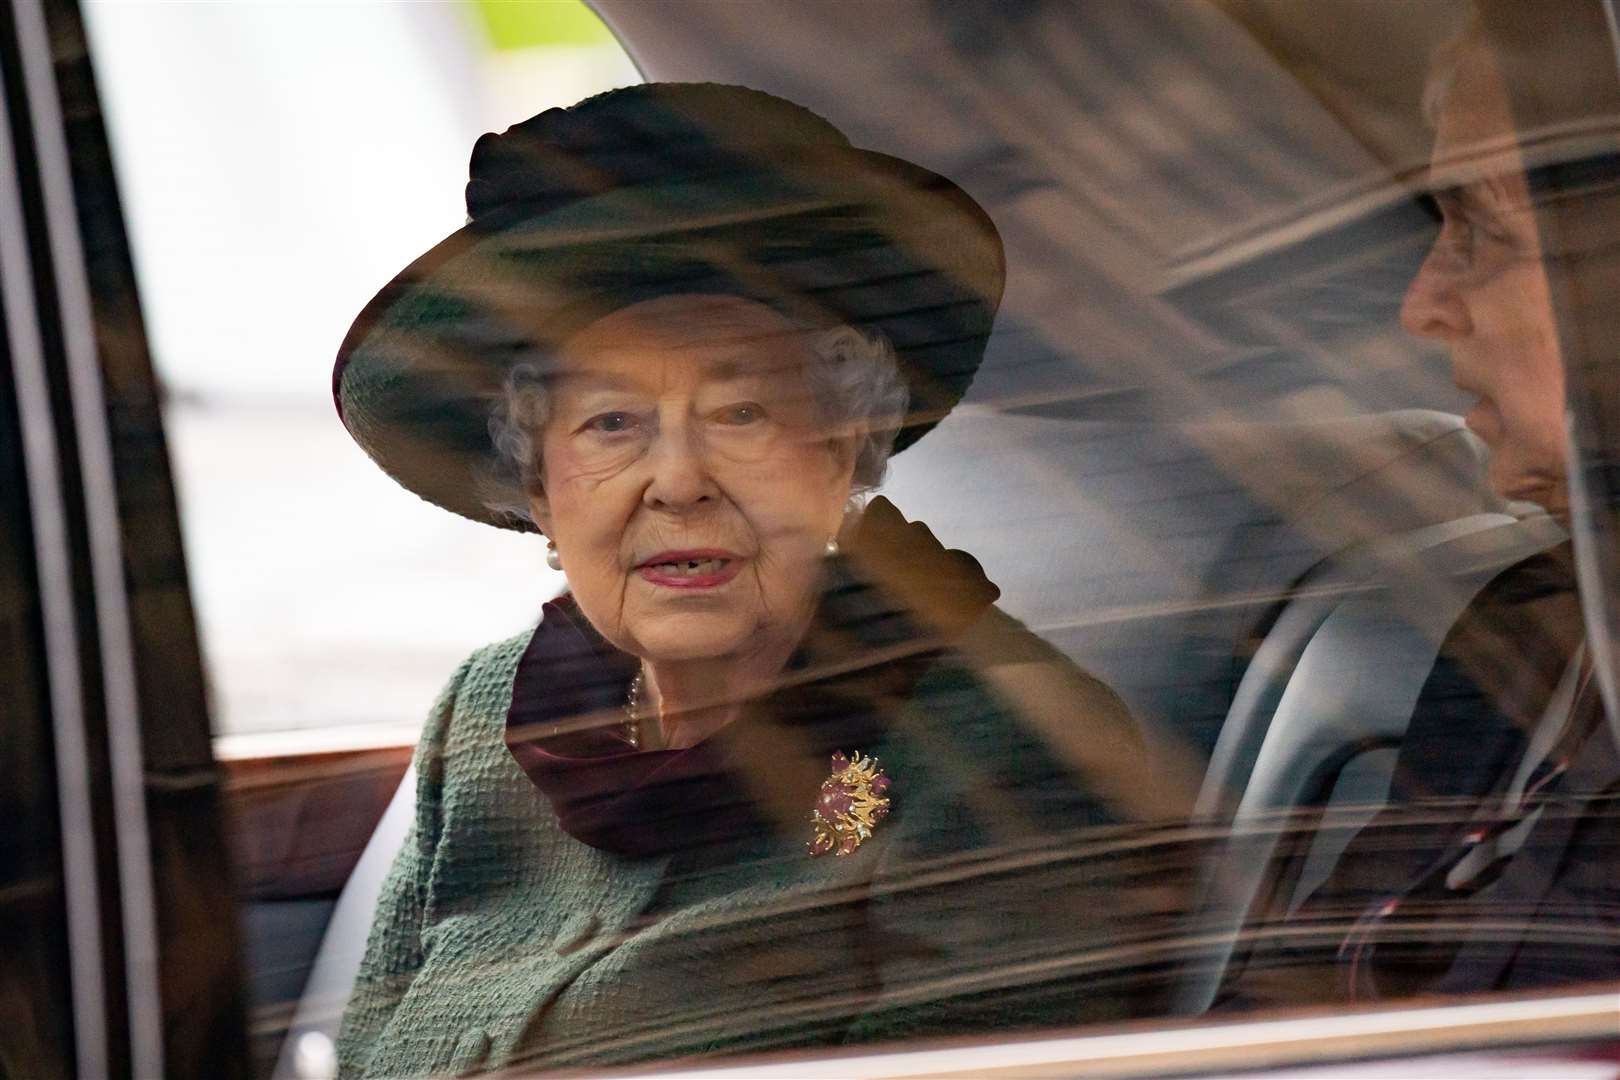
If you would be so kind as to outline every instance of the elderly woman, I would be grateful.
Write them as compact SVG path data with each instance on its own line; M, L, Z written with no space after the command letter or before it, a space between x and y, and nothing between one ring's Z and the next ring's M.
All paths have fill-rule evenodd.
M980 207L944 177L850 143L821 117L765 93L713 85L650 85L605 94L478 141L467 192L470 223L395 278L362 314L340 352L334 390L345 426L384 470L419 496L478 521L541 532L569 587L531 631L477 652L456 672L421 735L415 823L387 881L339 1044L344 1075L458 1074L487 1067L590 1064L1115 1015L1129 1008L1124 992L1086 993L1082 963L1062 963L1064 938L1107 939L1108 918L1087 901L1088 871L1059 859L1039 891L965 869L965 860L1105 820L1071 779L1078 754L1131 743L1119 701L989 610L996 593L970 558L946 550L880 500L858 522L851 506L882 479L887 457L918 439L962 395L982 355L1003 283L1000 239ZM1012 670L1051 669L1068 738L1038 738L961 658L963 641L985 653L985 624L1015 653Z

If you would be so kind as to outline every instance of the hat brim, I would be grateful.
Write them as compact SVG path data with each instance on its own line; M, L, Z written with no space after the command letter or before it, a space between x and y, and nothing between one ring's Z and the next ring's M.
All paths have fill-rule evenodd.
M892 343L911 394L911 407L895 439L896 453L915 442L961 399L982 359L1004 283L1004 256L996 227L975 201L948 179L897 158L848 147L817 147L744 168L607 190L554 207L510 206L463 227L407 267L373 298L351 328L337 356L333 389L341 419L361 447L396 481L428 501L474 520L510 529L531 527L489 507L521 501L521 493L501 490L489 420L513 364L547 362L561 342L593 319L643 299L678 293L728 294L757 300L810 325L845 322Z

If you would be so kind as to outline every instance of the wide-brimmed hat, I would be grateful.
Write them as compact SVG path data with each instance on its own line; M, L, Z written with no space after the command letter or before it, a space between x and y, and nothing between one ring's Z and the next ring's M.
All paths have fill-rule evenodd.
M1003 286L1004 262L999 234L983 209L950 180L904 160L856 147L825 119L786 100L746 88L711 84L648 84L605 93L477 140L466 191L469 222L396 275L363 310L338 351L333 390L340 416L357 443L394 479L421 497L469 518L509 528L533 528L489 507L522 503L521 491L504 491L489 421L513 364L544 364L567 337L594 319L641 300L677 293L727 294L757 300L808 326L844 323L882 335L894 346L912 405L895 438L897 453L925 433L962 398L982 359Z

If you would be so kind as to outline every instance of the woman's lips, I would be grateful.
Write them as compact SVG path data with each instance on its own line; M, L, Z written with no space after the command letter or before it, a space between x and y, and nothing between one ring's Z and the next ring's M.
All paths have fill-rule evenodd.
M741 558L733 552L713 549L661 552L637 566L635 571L644 580L656 586L680 589L706 589L718 587L734 579L741 568Z

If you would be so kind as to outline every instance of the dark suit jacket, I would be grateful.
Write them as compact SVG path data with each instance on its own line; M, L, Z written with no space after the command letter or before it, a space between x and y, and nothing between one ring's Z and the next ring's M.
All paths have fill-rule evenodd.
M1398 997L1427 992L1462 993L1620 979L1620 824L1613 795L1620 787L1620 760L1593 681L1578 696L1569 727L1533 777L1526 811L1540 810L1521 845L1460 887L1445 878L1478 837L1498 837L1522 818L1501 813L1504 795L1527 752L1529 739L1582 638L1582 622L1568 545L1509 567L1483 590L1448 636L1422 693L1398 758L1389 804L1350 842L1330 877L1295 912L1262 915L1254 925L1259 943L1229 988L1228 1005Z

